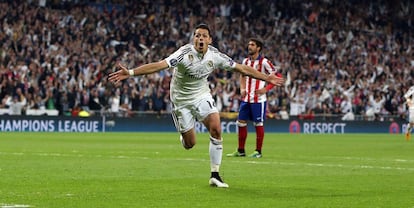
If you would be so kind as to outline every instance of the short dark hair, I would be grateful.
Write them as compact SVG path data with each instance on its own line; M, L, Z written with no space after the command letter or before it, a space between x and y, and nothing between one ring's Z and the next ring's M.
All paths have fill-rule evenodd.
M259 38L250 38L249 41L251 41L255 42L255 43L259 48L260 46L260 52L263 48L263 41Z
M195 28L194 32L195 34L195 30L200 29L204 29L208 30L208 33L210 37L212 37L211 32L211 31L208 25L204 23L200 23L202 24L198 24Z

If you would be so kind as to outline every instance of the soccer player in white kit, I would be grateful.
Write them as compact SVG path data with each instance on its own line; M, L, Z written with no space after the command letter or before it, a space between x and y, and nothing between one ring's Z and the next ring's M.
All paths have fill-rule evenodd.
M405 94L404 95L405 100L406 98L406 103L409 109L408 123L406 128L405 137L406 135L406 140L409 142L412 129L414 126L414 103L413 99L414 91L414 86L411 86Z
M278 86L283 85L284 79L276 76L274 74L268 75L260 73L248 66L237 63L227 56L211 46L212 40L211 32L207 24L201 24L195 27L192 43L184 45L168 57L163 60L142 65L133 69L128 69L121 64L117 65L121 69L109 75L109 80L115 84L132 76L136 76L153 73L172 67L174 70L170 85L170 95L172 103L172 114L175 125L180 134L180 139L182 144L185 149L191 149L196 143L196 138L195 125L196 121L202 122L208 130L210 135L209 153L210 157L211 176L209 180L209 185L224 188L230 187L220 178L219 171L222 159L222 133L219 113L216 107L209 88L207 78L215 69L234 70L248 76L263 80Z

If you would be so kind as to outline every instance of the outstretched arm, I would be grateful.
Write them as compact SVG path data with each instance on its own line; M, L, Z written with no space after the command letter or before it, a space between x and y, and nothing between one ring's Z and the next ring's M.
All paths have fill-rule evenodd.
M283 85L284 81L284 79L283 77L279 77L274 74L267 75L260 72L247 65L236 63L236 65L234 69L244 75L248 76L265 81L274 85L279 86Z
M409 97L407 100L406 98L406 103L408 107L411 107L414 103L413 102Z
M164 69L168 68L168 63L164 60L158 62L154 62L142 65L133 69L128 70L127 67L119 63L118 66L120 69L117 71L110 74L109 73L109 78L108 78L112 83L117 84L121 81L126 79L130 77L131 76L137 76L154 73Z
M412 94L414 94L414 86L411 86L408 90L404 95L404 98L409 99L407 98L411 97Z

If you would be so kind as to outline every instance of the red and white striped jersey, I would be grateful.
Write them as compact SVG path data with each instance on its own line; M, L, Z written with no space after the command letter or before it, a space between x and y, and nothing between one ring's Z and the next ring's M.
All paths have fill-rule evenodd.
M255 94L255 90L260 89L266 86L266 82L261 80L246 76L246 81L245 85L246 95L241 100L245 102L254 103L264 102L268 99L266 94L259 95L259 96ZM245 58L242 63L246 65L250 66L255 69L264 74L269 74L276 73L276 70L273 64L266 58L260 55L259 55L257 59L256 60L252 60L249 58Z

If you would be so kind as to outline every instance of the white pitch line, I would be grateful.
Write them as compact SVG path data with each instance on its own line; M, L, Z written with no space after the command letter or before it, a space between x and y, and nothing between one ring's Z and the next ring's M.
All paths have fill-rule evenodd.
M28 205L16 204L0 204L0 208L28 208L33 206Z
M393 162L410 163L414 163L414 160L400 159L399 158L393 159L386 159L376 158L358 157L340 157L328 156L326 157L322 157L324 158L341 159L346 160L350 160L367 161L386 161Z
M414 168L395 167L385 166L381 166L361 165L351 165L337 164L333 164L313 163L302 163L282 162L271 162L251 161L247 161L247 163L256 164L276 164L280 165L299 166L304 166L323 167L329 167L336 168L334 167L343 168L362 169L374 169L393 170L399 170L414 171Z
M257 164L262 165L262 164L271 165L298 166L326 167L335 168L367 169L374 169L391 170L414 171L414 168L397 167L385 166L359 165L332 164L326 163L312 163L290 162L268 161L259 161L260 159L255 161L249 160L245 161L237 160L228 160L225 162ZM94 155L74 154L47 153L14 153L0 152L0 155L12 155L21 156L25 154L32 155L50 157L48 156L55 157L97 157L101 158L106 155ZM137 157L132 156L118 155L107 155L108 158L127 159L140 159L144 160L153 159L158 159L167 160L164 158ZM205 159L189 158L170 158L170 160L193 161L207 162L210 160ZM396 160L386 160L393 162L406 162L411 160L394 159ZM342 157L345 158L359 160L362 158ZM374 161L374 159L369 158L365 158L365 161L370 161L370 160ZM341 156L337 158L342 158Z
M386 166L382 166L360 165L353 165L335 164L313 163L288 162L268 161L254 161L250 160L246 161L236 160L228 160L225 162L242 163L246 163L264 165L274 165L295 166L305 166L322 167L341 168L362 169L374 169L393 170L414 171L414 168L394 167ZM196 161L203 161L207 162L209 160L205 159L202 159L186 158L184 159L173 159L175 160Z

